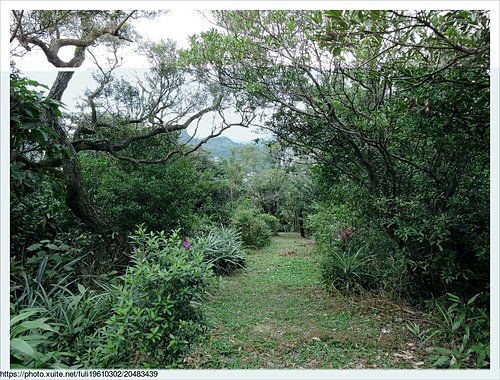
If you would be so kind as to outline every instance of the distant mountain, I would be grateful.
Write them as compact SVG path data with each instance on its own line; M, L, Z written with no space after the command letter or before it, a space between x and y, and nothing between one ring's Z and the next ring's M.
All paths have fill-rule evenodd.
M214 158L226 158L231 156L232 149L238 146L240 146L243 144L235 142L229 138L224 136L220 136L209 140L209 141L202 146L202 149L211 153Z
M225 136L221 136L210 139L207 143L202 145L202 149L208 152L215 158L226 158L231 156L231 150L236 147L243 145L245 143L238 143ZM179 136L179 140L183 142L187 141L190 137L188 133L184 129ZM191 140L189 144L195 145L200 142L201 138L196 138L196 137Z

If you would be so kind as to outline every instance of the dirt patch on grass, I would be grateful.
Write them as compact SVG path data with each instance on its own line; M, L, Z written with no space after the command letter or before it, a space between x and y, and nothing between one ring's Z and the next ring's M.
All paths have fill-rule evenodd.
M300 345L317 342L327 342L336 343L340 345L349 345L347 346L363 345L363 346L372 344L377 341L373 337L365 336L357 334L353 331L340 331L325 329L314 329L307 332L303 335L284 342L281 346L284 348L290 348L292 349Z
M271 335L271 334L275 333L275 327L271 325L267 324L256 324L252 329L253 332L256 333L263 333ZM280 331L277 332L280 333Z
M377 348L389 352L412 349L416 349L416 344L410 336L399 331L393 331L382 329L379 335L375 334L364 334L360 327L352 326L347 329L342 330L319 328L308 331L301 336L286 341L281 344L282 348L292 349L300 345L317 342L325 342L339 346L352 347L361 346L369 348Z
M306 252L298 252L291 250L287 251L284 251L280 253L280 256L285 257L298 257L309 256L310 254Z
M271 324L259 323L253 326L252 331L255 334L262 334L262 335L274 338L278 338L285 334L285 333L289 333L298 329L285 323L281 323L279 326Z

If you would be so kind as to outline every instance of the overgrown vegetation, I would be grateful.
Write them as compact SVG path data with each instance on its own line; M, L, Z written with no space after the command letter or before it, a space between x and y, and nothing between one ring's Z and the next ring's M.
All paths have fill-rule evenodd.
M253 298L258 314L267 310L266 286L292 287L296 293L290 297L302 314L288 315L300 330L309 324L302 302L314 309L339 297L358 299L376 297L409 311L396 322L401 339L412 336L413 355L434 368L488 368L490 360L489 131L490 112L489 13L481 10L327 11L213 11L210 16L219 27L191 37L188 49L178 49L173 41L143 42L139 51L150 63L142 78L118 77L121 48L138 37L133 27L136 20L159 17L158 11L12 11L12 69L10 81L11 215L11 363L13 368L118 368L135 367L180 368L184 365L278 367L283 363L190 357L192 347L212 333L205 317L206 296L218 282L243 286L252 279L250 288L215 292L232 305L226 311L212 299L210 321L219 311L229 330L251 320L256 314L238 315L231 308L246 306L233 297ZM73 72L60 70L51 88L32 80L15 68L16 59L31 49L41 49L54 67L79 68L86 58L96 63L95 85L84 93L79 110L63 108L62 98ZM348 360L333 361L339 352L351 352L345 340L326 334L313 342L293 345L291 366L315 367L306 357L317 351L325 355L316 367L352 367ZM209 142L231 127L255 125L272 136L263 143L234 144L231 155L211 154ZM303 261L297 245L287 251L273 245L285 236L299 236L317 241ZM216 341L209 341L209 351L236 354L233 336L222 332ZM385 368L402 364L382 357L378 348L356 341L355 345L381 356L362 360ZM214 124L206 137L187 135L187 128L198 130L211 116ZM60 46L75 46L74 56L65 63L58 55ZM282 341L274 337L258 344L258 352ZM328 328L349 329L346 320L335 327L322 319ZM287 324L284 317L266 313L266 317ZM303 293L295 279L311 289ZM321 285L327 292L310 290Z
M220 227L212 229L207 233L198 238L197 243L203 247L203 251L204 261L212 266L212 268L216 274L229 274L245 266L246 260L243 250L243 241L240 233L232 227Z
M95 367L120 367L139 366L177 368L190 344L204 332L203 316L201 308L204 296L209 286L210 273L210 265L204 262L203 250L195 244L187 246L175 232L168 237L163 233L147 233L145 229L139 229L132 239L134 247L132 262L123 278L123 282L116 287L117 297L113 312L98 335L101 345L91 350Z

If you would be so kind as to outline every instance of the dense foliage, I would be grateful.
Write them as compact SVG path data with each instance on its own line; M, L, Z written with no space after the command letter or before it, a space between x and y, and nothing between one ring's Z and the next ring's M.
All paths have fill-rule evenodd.
M117 222L115 226L118 230L126 233L134 229L137 224L145 224L150 230L171 230L179 228L188 235L198 223L198 219L204 216L217 218L213 213L214 207L223 206L224 200L216 200L216 194L223 185L217 181L218 172L214 165L203 155L199 154L186 157L181 157L172 160L167 163L150 166L141 166L113 161L102 157L82 157L82 165L85 170L85 180L94 190L95 199L104 206L106 212L116 217Z
M64 203L64 194L61 182L56 173L47 173L43 167L43 162L38 166L30 166L28 159L11 163L11 185L10 190L11 212L11 255L20 259L25 256L25 249L42 237L53 238L64 230L64 226L72 219ZM19 73L12 73L10 80L11 85L10 92L10 142L13 155L32 156L39 155L38 149L43 149L47 160L59 159L66 151L54 140L54 134L44 121L43 112L50 110L59 114L60 103L49 98L44 94L45 86L37 82L23 78Z
M93 350L97 366L112 367L146 366L151 367L176 367L180 365L189 345L203 333L204 326L201 305L209 284L210 274L210 265L204 262L203 252L196 244L186 246L175 232L170 237L162 233L148 233L141 227L132 238L134 246L133 262L123 277L123 283L116 288L117 297L112 316L107 320L100 337L103 345Z
M192 48L185 53L186 59L217 68L219 80L255 106L272 107L274 112L267 126L281 141L314 158L321 173L319 177L325 199L332 198L336 204L342 203L353 214L340 222L364 230L374 228L397 244L397 252L377 252L383 261L393 254L405 262L411 286L406 293L417 301L452 291L467 296L487 290L488 276L489 168L488 135L489 131L488 16L486 12L446 11L330 11L326 12L282 11L232 11L215 13L215 17L224 30L203 33L192 39ZM215 41L225 47L216 49Z
M61 98L73 74L60 70L52 89L30 80L14 69L11 78L11 359L14 366L34 368L65 367L181 367L191 344L206 332L202 304L213 274L228 275L244 270L247 260L245 249L263 248L279 233L293 231L316 238L324 286L347 294L382 293L430 312L429 329L411 321L406 328L422 341L436 343L430 358L434 367L487 367L489 363L490 231L489 142L490 122L489 13L484 11L364 11L212 11L217 28L191 37L188 49L179 50L171 40L143 44L141 49L151 68L136 82L115 76L121 46L137 35L127 22L138 17L152 17L154 13L98 11L13 11L12 41L19 43L12 50L40 48L55 67L80 67L88 52L97 65L97 88L86 91L80 111L61 112ZM231 126L252 124L260 114L261 128L274 136L265 144L234 144L231 154L218 148L211 156L202 146ZM207 138L186 135L186 129L212 113L214 125ZM61 44L75 46L74 57L66 63L57 56ZM105 48L112 58L104 65L90 49ZM226 121L225 109L239 113L239 122ZM168 234L145 231L178 231Z
M272 234L271 223L276 221L276 218L269 214L265 214L255 207L251 205L242 204L235 209L232 217L231 224L240 231L243 241L247 247L251 247L258 248L269 244Z

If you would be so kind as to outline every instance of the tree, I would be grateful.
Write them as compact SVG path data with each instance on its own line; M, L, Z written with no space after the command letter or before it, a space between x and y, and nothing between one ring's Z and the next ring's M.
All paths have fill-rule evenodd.
M363 211L366 224L375 223L386 230L413 263L410 270L423 293L442 293L453 284L457 285L469 266L476 267L479 277L486 273L475 253L485 248L475 248L459 236L473 229L476 235L488 234L488 181L489 87L489 14L482 11L222 11L213 13L221 30L213 30L192 38L192 48L184 54L187 59L212 69L212 78L238 94L241 100L273 114L266 127L282 141L314 158L322 167L323 179L332 185L346 181L356 189L357 198L350 205ZM479 205L481 211L471 218L470 210ZM471 280L469 292L475 287ZM455 241L463 242L461 249Z
M115 226L118 233L129 234L139 224L152 231L166 231L180 229L183 235L189 236L198 225L200 217L216 217L223 207L218 201L217 197L221 182L214 164L204 152L200 150L187 156L177 156L165 162L154 165L139 165L92 152L81 153L80 158L84 174L84 180L87 187L93 189L92 194L102 209L109 215L117 215ZM155 147L148 152L149 157L157 156L156 148L161 149L161 141L155 141ZM146 150L151 142L143 142L142 145Z
M95 90L87 92L85 104L80 115L66 118L53 110L43 110L39 118L50 132L50 142L62 148L64 154L54 159L46 159L44 151L33 145L33 150L38 150L38 154L28 156L14 147L12 162L21 162L26 169L45 169L62 178L65 184L67 205L93 232L104 233L113 230L113 222L94 204L83 184L78 152L87 151L99 152L136 164L151 164L164 162L176 155L183 155L194 151L211 138L217 136L232 125L246 125L251 117L248 113L242 114L241 122L227 123L222 110L230 105L230 99L216 87L203 85L187 70L178 64L173 43L143 44L152 67L144 79L131 84L128 80L118 80L113 74L120 62L119 49L138 38L133 29L131 21L155 16L155 12L123 11L13 11L11 18L11 41L13 58L35 49L41 49L50 63L58 68L68 68L59 72L47 95L48 99L60 102L76 68L80 67L88 54L96 65L98 70L94 77L99 84ZM200 140L194 147L187 148L176 144L177 132L199 122L202 117L211 113L218 115L219 120L209 136ZM126 154L128 149L139 142L162 137L172 142L170 151L158 152L160 156L145 158ZM60 49L64 47L74 47L73 57L68 62L60 58ZM98 57L107 57L107 64L100 63Z
M44 161L58 159L65 154L63 147L54 143L51 139L55 137L55 133L39 120L43 112L49 112L59 113L59 102L46 98L39 88L43 87L37 82L21 78L17 72L11 75L10 102L11 149L10 188L11 222L10 226L11 234L11 256L24 261L25 250L29 245L40 240L53 237L68 220L64 200L61 196L60 172L50 166L44 167ZM28 170L24 169L34 160L38 160L38 166ZM44 152L45 160L40 156L40 151Z
M285 194L285 188L288 178L286 171L279 168L270 168L254 174L250 179L249 183L250 191L254 199L254 203L262 208L264 212L272 215L277 216L279 207L284 200Z
M415 100L410 96L416 89L422 92L416 99L419 103L417 109L428 116L433 105L426 95L430 88L425 86L432 78L432 83L451 83L462 91L469 86L478 90L481 110L467 117L478 117L482 124L485 120L483 110L489 84L488 73L488 19L486 13L449 12L441 16L439 12L404 13L375 11L327 12L325 16L320 12L289 11L233 11L215 13L218 24L227 30L227 35L214 30L193 38L191 50L186 55L194 62L205 63L214 68L214 78L235 91L247 94L247 102L273 108L274 119L268 126L278 137L310 153L320 160L326 160L339 171L357 182L366 184L375 193L392 191L397 181L394 177L390 185L381 180L380 176L392 176L393 165L408 165L431 176L428 169L399 155L387 147L386 137L397 121L396 115L405 114ZM459 35L455 41L446 38L439 30L445 24L448 33ZM419 44L406 42L411 39L420 40ZM327 159L333 149L335 158ZM370 35L366 25L370 25L373 30ZM468 28L462 33L457 32L464 26Z

